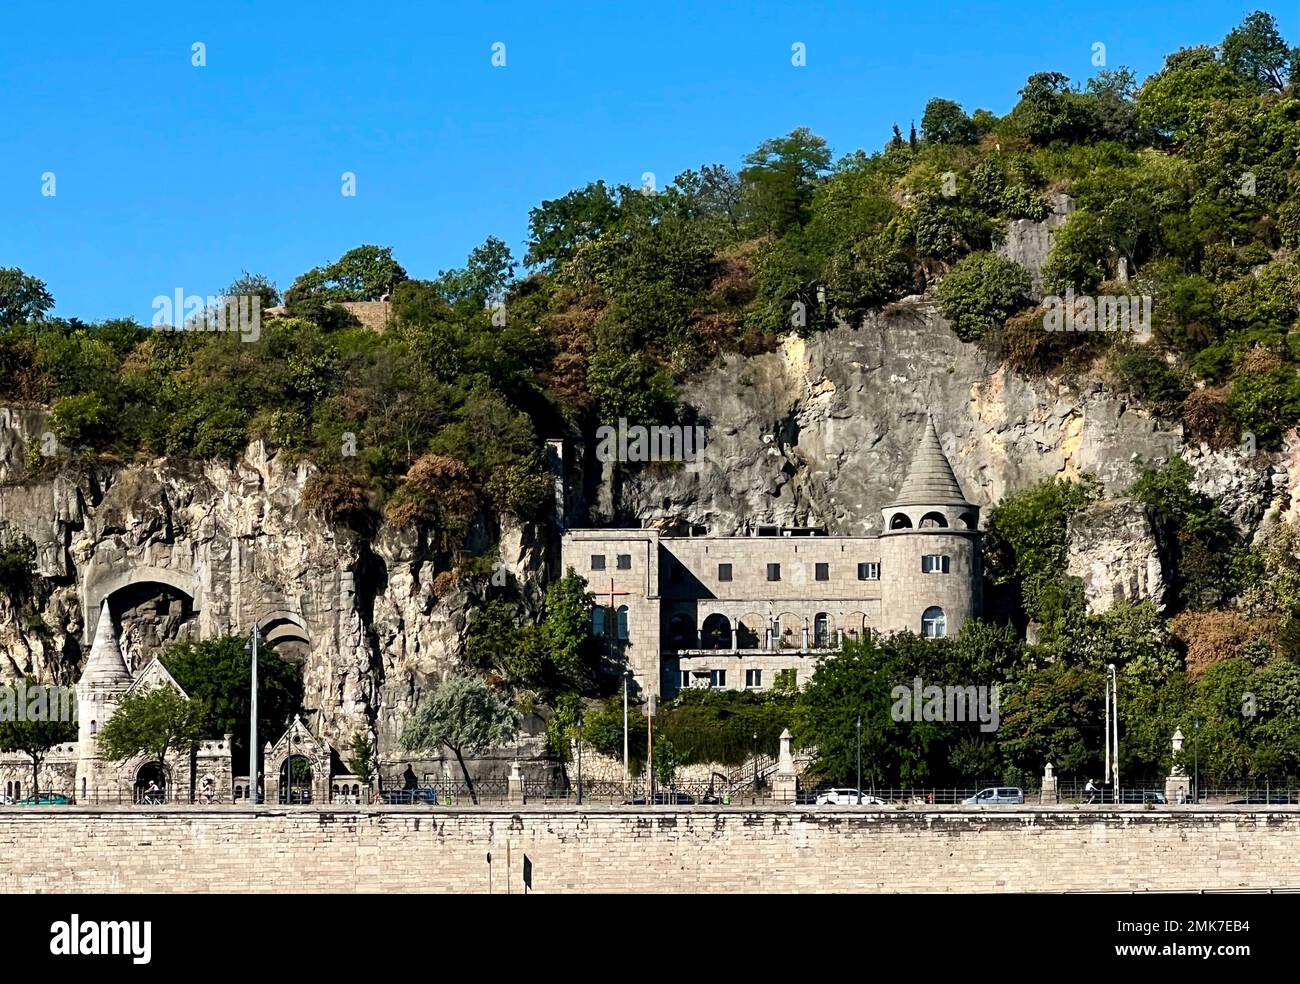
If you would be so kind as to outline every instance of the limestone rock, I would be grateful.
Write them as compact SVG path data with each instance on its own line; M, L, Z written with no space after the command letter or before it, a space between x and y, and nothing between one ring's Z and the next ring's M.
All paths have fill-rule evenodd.
M1052 211L1044 221L1039 222L1027 219L1020 219L1009 221L1003 240L996 245L995 253L1017 263L1029 272L1034 293L1038 294L1042 289L1042 269L1050 253L1053 235L1064 223L1075 208L1074 200L1065 194L1057 193L1051 197Z
M1103 613L1119 602L1153 601L1158 610L1163 609L1168 584L1162 563L1157 527L1149 506L1132 499L1096 502L1070 519L1067 532L1067 574L1082 579L1087 608L1090 613Z

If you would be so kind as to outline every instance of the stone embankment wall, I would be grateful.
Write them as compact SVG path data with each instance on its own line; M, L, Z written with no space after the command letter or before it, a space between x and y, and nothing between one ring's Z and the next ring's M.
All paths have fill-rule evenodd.
M1300 888L1300 810L1174 808L1162 811L1064 808L856 810L832 808L744 809L547 808L448 810L434 808L170 809L166 811L0 808L0 893L35 892L522 892L525 869L531 872L531 889L540 892L982 892L1143 891Z

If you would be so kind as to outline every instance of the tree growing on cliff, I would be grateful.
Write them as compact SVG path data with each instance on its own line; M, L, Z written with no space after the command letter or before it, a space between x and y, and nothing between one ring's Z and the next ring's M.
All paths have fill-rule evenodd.
M6 719L18 715L5 715L0 718L0 752L24 752L32 758L32 797L35 802L39 794L39 769L48 751L54 746L77 740L78 730L74 714L66 720L49 719L53 710L47 706L43 719L32 720L30 713L25 715L26 720ZM26 677L26 685L29 690L38 686L33 677Z
M404 751L431 756L444 746L453 752L461 768L472 803L478 802L472 777L465 761L465 755L475 756L492 747L508 744L516 740L521 722L519 714L496 695L480 677L451 676L420 702L401 733L400 746Z
M975 252L958 261L940 284L937 291L943 313L958 336L964 341L974 341L993 329L1000 327L1025 305L1031 286L1029 274L1015 262L988 252Z
M143 754L157 764L161 773L166 774L166 755L173 751L191 752L203 737L207 726L209 710L203 702L186 698L168 685L126 694L99 733L99 748L106 758L119 763Z
M169 647L162 657L163 664L192 699L208 708L207 732L211 734L233 734L236 754L246 760L250 689L250 659L243 637L227 636L200 642L179 642ZM262 639L259 649L258 681L259 685L258 732L273 741L285 730L302 706L303 685L299 668L283 660Z

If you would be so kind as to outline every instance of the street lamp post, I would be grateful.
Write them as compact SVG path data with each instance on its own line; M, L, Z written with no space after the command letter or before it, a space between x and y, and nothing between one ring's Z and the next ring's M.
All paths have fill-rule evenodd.
M857 804L861 806L862 796L861 769L861 733L862 725L861 716L859 713L856 723L857 755Z
M578 789L577 796L578 806L583 804L582 750L583 728L583 714L580 706L577 713L578 745Z
M623 676L623 763L625 798L629 781L629 738L628 705L629 682L631 677L631 670L625 670Z
M1194 719L1194 781L1193 783L1194 795L1193 803L1199 803L1199 731L1201 724L1200 718Z
M254 625L246 648L251 652L250 726L249 753L249 799L254 806L258 801L258 763L257 759L258 747L257 708L258 686L258 627Z
M1112 786L1115 798L1114 802L1118 804L1120 800L1119 781L1119 730L1118 709L1117 676L1115 664L1111 663L1108 667L1111 681L1111 686L1113 741L1113 769Z

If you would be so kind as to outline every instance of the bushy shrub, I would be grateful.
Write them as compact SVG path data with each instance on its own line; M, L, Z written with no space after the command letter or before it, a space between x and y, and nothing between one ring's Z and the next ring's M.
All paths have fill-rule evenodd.
M1028 273L1017 264L991 253L974 253L958 262L939 285L938 295L943 313L958 337L965 341L971 341L1004 324L1009 317L1025 305L1031 285Z

